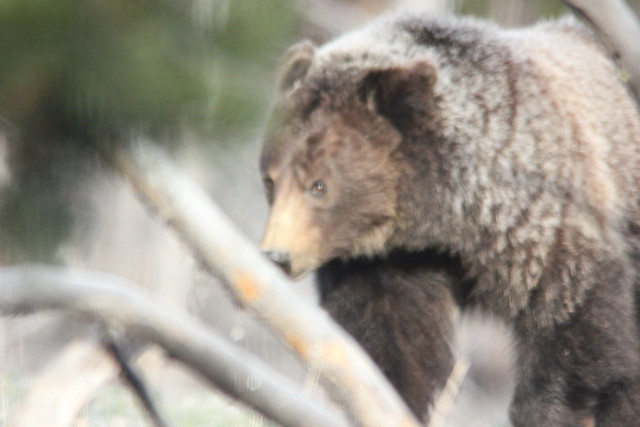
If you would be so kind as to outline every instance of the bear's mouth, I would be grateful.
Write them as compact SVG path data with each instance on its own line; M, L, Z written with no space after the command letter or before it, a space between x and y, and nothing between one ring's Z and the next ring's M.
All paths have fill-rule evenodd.
M296 281L300 280L307 276L314 269L307 266L297 266L296 263L292 262L292 258L289 252L274 250L267 250L263 252L267 258L283 271L291 280Z
M311 272L313 270L309 269L305 269L294 274L288 274L289 278L293 281L298 281L303 279L308 276Z

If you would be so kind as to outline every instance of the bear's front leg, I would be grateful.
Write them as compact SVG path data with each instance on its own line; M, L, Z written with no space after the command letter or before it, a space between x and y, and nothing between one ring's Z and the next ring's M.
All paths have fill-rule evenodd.
M510 417L514 427L535 427L539 426L558 427L583 427L592 426L597 405L597 391L584 386L584 382L575 376L574 352L563 333L545 334L534 339L528 338L520 339L518 344L517 383L510 409Z
M317 279L322 305L340 325L358 341L393 385L417 417L426 419L435 395L444 387L454 362L450 344L453 332L452 319L455 309L451 289L462 280L462 270L446 257L432 253L427 252L418 254L396 253L386 258L329 262L318 271Z
M593 270L598 282L592 287L584 301L567 321L537 330L532 326L531 320L523 316L516 323L516 333L518 341L519 362L518 381L510 412L513 425L517 427L526 426L626 426L637 425L640 420L640 372L639 341L633 287L633 276L621 261L612 261Z

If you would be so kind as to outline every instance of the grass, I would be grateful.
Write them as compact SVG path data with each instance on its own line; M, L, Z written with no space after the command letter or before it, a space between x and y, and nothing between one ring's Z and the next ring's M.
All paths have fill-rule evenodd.
M276 425L232 400L214 391L199 387L178 387L174 388L166 387L154 391L154 398L165 418L169 421L170 425L182 427L222 427L233 426L274 427ZM147 427L151 425L137 400L128 389L124 387L116 380L102 388L89 405L78 415L73 427ZM14 373L0 373L0 427L12 427L11 418L18 406L21 398L26 394L29 384L29 379Z

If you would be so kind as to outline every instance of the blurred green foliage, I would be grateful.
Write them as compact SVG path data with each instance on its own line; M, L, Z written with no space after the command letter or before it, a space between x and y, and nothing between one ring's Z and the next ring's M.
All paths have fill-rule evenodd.
M283 1L242 0L236 1L210 1L209 22L195 21L193 3L156 0L5 0L0 3L0 49L3 53L0 71L0 112L21 130L47 139L56 136L87 144L95 143L98 138L112 137L132 129L160 133L174 129L186 120L193 126L193 119L226 125L229 116L251 118L242 109L254 110L255 97L244 86L254 84L259 67L286 39L295 18ZM233 112L224 111L225 102L218 102L218 108L211 110L211 101L216 98L241 100L230 107Z
M59 243L68 235L73 220L69 207L80 182L101 165L97 153L111 150L112 144L126 142L131 134L144 134L173 147L182 131L216 136L216 141L252 125L259 117L267 98L269 84L263 79L273 67L274 60L289 42L297 18L287 0L0 0L0 117L11 142L9 162L13 171L12 184L0 197L0 261L7 262L22 259L51 260Z

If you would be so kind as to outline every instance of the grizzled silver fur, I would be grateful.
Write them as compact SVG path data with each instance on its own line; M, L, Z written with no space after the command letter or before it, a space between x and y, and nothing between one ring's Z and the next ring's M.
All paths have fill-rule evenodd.
M335 258L345 261L362 256L383 258L396 250L418 252L430 249L456 257L473 285L462 304L475 304L515 325L521 368L511 417L515 425L586 425L593 421L621 426L638 416L637 393L639 373L636 298L640 221L640 113L611 60L586 29L570 20L543 23L527 29L507 30L472 20L439 20L418 16L396 16L383 19L316 49L307 43L293 48L287 56L272 124L266 139L261 167L274 201L263 249L288 253L295 276L319 268ZM309 183L328 179L326 199L308 196ZM297 215L281 214L294 192ZM366 161L351 152L357 147Z
M539 284L557 246L559 229L568 235L561 237L567 246L578 240L614 255L626 251L628 227L639 226L640 127L637 110L612 63L585 30L569 23L543 24L530 29L506 31L471 21L457 44L446 46L420 44L421 21L415 18L398 21L382 21L321 47L317 52L307 76L339 74L342 80L348 72L356 79L366 70L408 66L419 59L433 64L438 73L433 92L439 114L439 133L449 142L446 147L428 147L436 153L443 148L438 167L442 174L422 188L429 218L416 217L413 206L405 212L400 211L397 228L385 248L397 245L414 249L437 246L463 255L473 270L488 275L478 284L478 291L496 294L493 301L505 301L500 311L510 316L529 306L529 293ZM559 267L556 285L544 290L544 300L558 305L551 316L544 315L539 321L546 324L567 315L582 300L587 289L571 279L587 268L578 253ZM496 282L505 284L496 290ZM579 251L580 247L566 249Z

